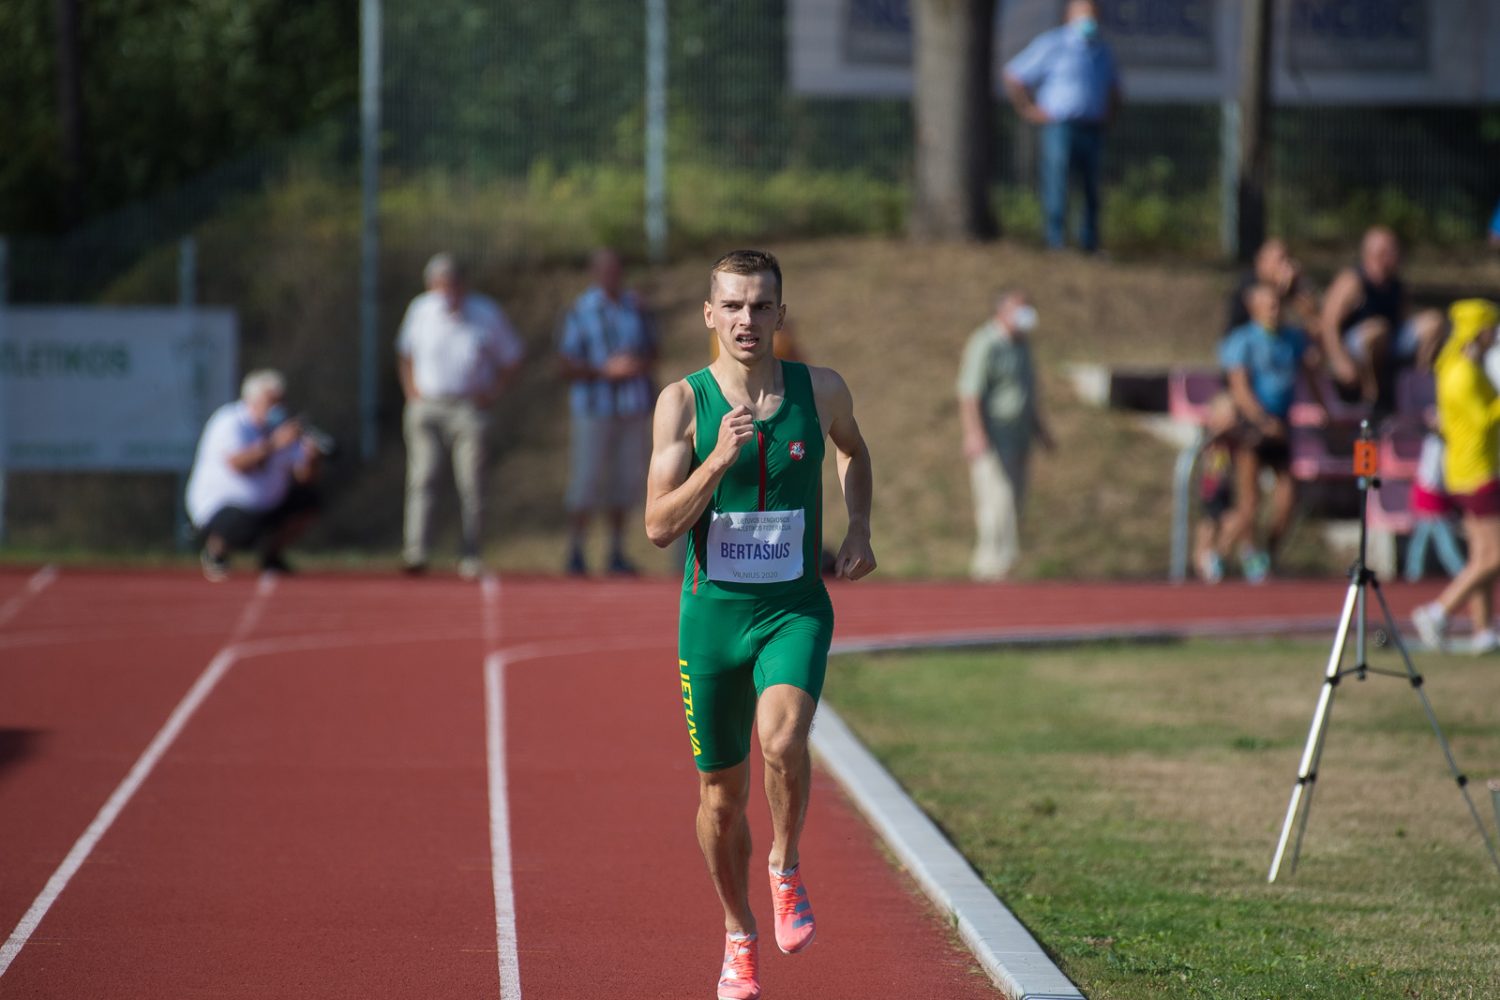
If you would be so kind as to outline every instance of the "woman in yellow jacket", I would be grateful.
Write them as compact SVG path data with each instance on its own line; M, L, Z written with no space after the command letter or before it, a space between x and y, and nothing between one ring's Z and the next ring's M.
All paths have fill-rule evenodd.
M1483 356L1495 340L1500 306L1481 298L1454 302L1449 311L1449 335L1435 361L1439 430L1445 443L1444 478L1452 500L1461 512L1468 545L1467 564L1435 601L1415 608L1411 618L1424 643L1430 648L1441 649L1448 618L1468 599L1473 627L1472 650L1477 653L1500 649L1500 641L1491 627L1494 583L1500 575L1500 398L1484 372Z

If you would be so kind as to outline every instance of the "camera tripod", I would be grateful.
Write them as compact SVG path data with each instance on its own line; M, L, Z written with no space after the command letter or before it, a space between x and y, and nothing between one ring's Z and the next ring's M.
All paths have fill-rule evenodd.
M1362 421L1359 439L1355 444L1353 468L1361 495L1358 555L1349 573L1350 582L1296 780L1268 876L1269 883L1277 880L1295 824L1297 837L1290 856L1290 871L1295 871L1311 807L1312 795L1327 734L1334 693L1343 678L1352 674L1362 682L1370 673L1406 679L1419 699L1492 862L1500 873L1500 859L1468 791L1468 779L1460 770L1424 690L1422 677L1416 670L1375 574L1366 567L1369 490L1379 488L1377 453L1368 420ZM1384 616L1385 633L1399 652L1405 668L1404 672L1374 668L1367 665L1367 592L1373 592ZM1355 637L1355 665L1347 669L1342 666L1351 628ZM1377 632L1377 643L1384 645L1383 636Z

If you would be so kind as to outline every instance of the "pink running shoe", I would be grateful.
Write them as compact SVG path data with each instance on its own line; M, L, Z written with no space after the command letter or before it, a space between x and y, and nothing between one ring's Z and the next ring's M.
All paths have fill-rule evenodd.
M756 935L739 935L727 934L722 970L717 989L718 1000L758 1000L761 992L758 980L758 941Z
M784 874L773 868L769 871L773 900L775 935L778 946L784 954L794 954L806 948L813 940L816 931L815 922L806 890L802 883L799 864Z

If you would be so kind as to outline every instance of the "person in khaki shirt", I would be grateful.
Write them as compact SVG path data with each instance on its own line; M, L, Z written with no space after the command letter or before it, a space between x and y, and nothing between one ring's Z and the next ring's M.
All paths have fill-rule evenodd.
M1019 555L1019 519L1024 500L1030 448L1035 440L1051 451L1055 444L1041 415L1035 367L1028 337L1037 325L1038 314L1023 292L1008 292L998 296L994 315L971 335L964 350L957 384L964 456L969 463L975 510L976 540L970 574L978 581L1002 580L1011 571Z

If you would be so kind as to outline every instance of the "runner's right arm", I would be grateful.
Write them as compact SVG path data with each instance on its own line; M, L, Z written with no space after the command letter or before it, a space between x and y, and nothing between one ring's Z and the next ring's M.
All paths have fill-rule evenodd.
M749 407L736 406L721 421L716 447L705 462L696 469L692 469L694 429L694 400L692 388L683 380L665 387L658 400L653 423L653 448L648 474L645 520L646 533L654 545L664 548L688 531L707 507L720 481L738 457L740 449L753 437L753 421Z

